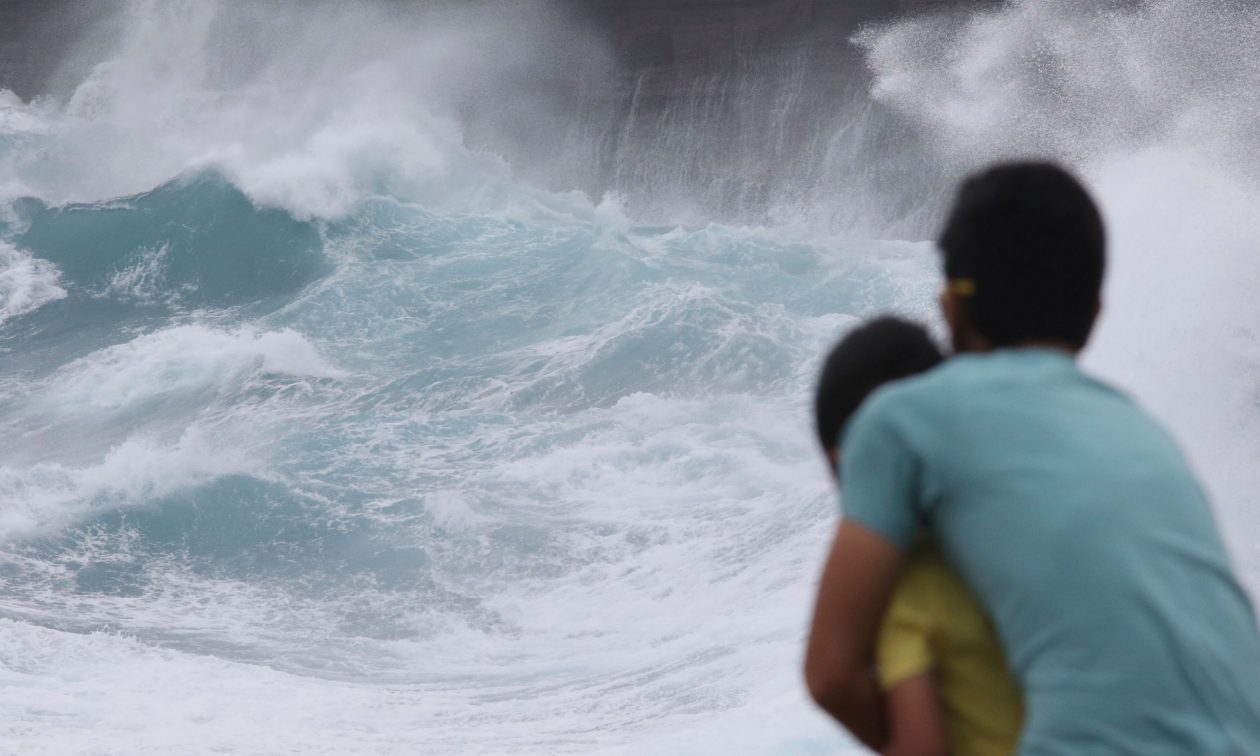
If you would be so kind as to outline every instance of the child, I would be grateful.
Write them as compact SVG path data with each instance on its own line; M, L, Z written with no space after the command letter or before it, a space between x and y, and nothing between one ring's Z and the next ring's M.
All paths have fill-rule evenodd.
M958 756L1014 754L1024 713L1019 689L1009 672L990 620L965 585L957 578L925 533L911 552L883 620L876 642L877 677L886 697L889 741L884 753L905 756L952 753ZM841 460L840 438L845 424L869 394L884 383L924 372L941 362L940 351L921 327L892 317L881 317L858 327L839 342L828 357L818 384L815 409L819 439L838 480Z

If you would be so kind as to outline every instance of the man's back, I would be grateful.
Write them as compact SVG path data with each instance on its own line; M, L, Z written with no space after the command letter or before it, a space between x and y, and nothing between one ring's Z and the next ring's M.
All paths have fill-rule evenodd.
M1250 603L1235 581L1204 497L1182 455L1164 431L1129 399L1081 373L1068 355L1040 349L1003 349L987 355L958 356L936 371L878 393L857 416L845 439L845 515L907 547L922 524L930 525L947 555L992 614L1010 662L1025 691L1028 708L1021 753L1182 753L1213 754L1260 753L1260 640Z

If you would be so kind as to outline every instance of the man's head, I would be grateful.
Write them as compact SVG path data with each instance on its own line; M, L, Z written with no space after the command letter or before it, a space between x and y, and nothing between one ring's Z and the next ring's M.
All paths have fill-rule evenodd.
M1067 172L1052 164L1031 162L997 165L964 181L938 243L944 255L946 286L941 306L953 334L955 349L962 351L1036 344L1059 346L1075 352L1085 345L1099 310L1105 255L1105 233L1100 213L1083 186Z
M838 460L839 436L844 426L868 395L885 383L926 371L943 360L939 350L923 327L894 317L885 316L869 321L850 332L833 348L826 361L819 380L815 400L815 410L818 438L835 471Z

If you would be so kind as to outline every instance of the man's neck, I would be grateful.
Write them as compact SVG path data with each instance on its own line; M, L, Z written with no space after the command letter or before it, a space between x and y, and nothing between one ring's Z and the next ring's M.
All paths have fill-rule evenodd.
M995 346L981 337L967 340L956 348L956 352L960 354L967 353L989 353L1005 349L1040 349L1060 352L1074 359L1078 356L1081 348L1071 343L1057 340L1030 339L1003 346Z
M1032 339L1015 343L1012 348L1042 349L1061 352L1073 358L1079 354L1081 347L1067 342L1055 340L1048 340Z

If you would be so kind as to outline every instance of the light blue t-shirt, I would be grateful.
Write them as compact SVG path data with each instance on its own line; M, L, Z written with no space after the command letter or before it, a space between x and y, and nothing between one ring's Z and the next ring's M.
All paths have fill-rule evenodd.
M1006 349L983 355L958 355L930 373L893 384L871 396L842 438L844 514L905 548L924 525L933 530L946 554L992 615L1009 661L1024 690L1028 708L1020 754L1260 755L1260 635L1250 601L1234 577L1206 498L1178 447L1164 429L1125 395L1082 373L1067 354L1043 349Z

